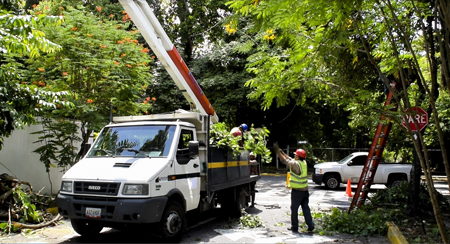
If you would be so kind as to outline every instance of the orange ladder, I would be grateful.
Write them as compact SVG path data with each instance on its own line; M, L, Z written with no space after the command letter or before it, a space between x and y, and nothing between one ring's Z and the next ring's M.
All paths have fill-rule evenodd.
M369 151L369 153L363 169L359 180L357 189L355 193L348 211L349 214L352 209L361 207L361 206L365 201L369 192L371 186L378 166L381 160L384 149L392 126L392 122L390 118L386 119L386 115L382 114L380 118L380 122L377 127L373 141ZM393 99L393 94L389 89L384 106L388 106L394 103L395 99ZM398 106L394 106L390 111L397 111ZM393 83L393 88L395 88L395 83Z

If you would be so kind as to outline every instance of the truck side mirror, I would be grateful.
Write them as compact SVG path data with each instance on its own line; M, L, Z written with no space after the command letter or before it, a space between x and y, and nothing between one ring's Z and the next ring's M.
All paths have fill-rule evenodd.
M346 163L348 164L346 165L351 166L352 165L352 161L350 161Z
M189 141L189 146L188 144L189 150L189 154L191 159L197 157L199 154L199 142L197 141Z

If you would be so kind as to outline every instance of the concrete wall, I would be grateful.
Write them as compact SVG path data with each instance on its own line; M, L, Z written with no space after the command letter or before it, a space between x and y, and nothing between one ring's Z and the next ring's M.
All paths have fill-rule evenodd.
M33 152L37 147L42 146L42 143L32 143L38 140L38 135L29 134L41 130L42 130L42 125L33 125L22 130L15 130L9 138L4 138L4 142L2 150L0 152L0 174L7 173L8 175L15 176L18 180L29 182L32 186L35 192L42 190L41 193L56 194L59 190L63 173L61 168L51 168L49 173L46 172L45 166L39 159L39 154ZM79 148L79 144L75 146Z

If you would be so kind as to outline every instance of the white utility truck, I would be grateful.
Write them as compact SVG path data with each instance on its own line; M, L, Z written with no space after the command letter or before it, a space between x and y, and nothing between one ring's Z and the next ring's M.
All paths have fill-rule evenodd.
M104 127L85 156L65 173L62 179L62 185L56 200L59 212L62 216L70 218L72 226L76 232L83 236L99 234L103 227L121 228L136 224L147 224L165 240L173 242L179 241L186 227L186 214L190 212L201 213L219 206L233 216L240 216L241 210L249 205L255 192L256 181L260 179L259 170L257 175L250 175L249 160L249 152L242 150L239 156L230 155L216 147L209 145L210 126L219 120L217 116L203 93L149 7L145 1L131 0L119 0L126 11L185 96L196 107L196 111L177 110L171 113L136 116L114 117L112 123Z
M335 162L331 162L319 163L314 165L314 174L312 175L312 179L316 184L320 185L324 182L325 187L329 189L338 189L341 183L347 183L348 179L350 179L351 183L358 184L362 171L368 156L368 152L356 152L351 154L339 161ZM387 186L393 186L397 185L402 181L409 181L412 164L406 163L380 163L373 180L373 184L384 184Z

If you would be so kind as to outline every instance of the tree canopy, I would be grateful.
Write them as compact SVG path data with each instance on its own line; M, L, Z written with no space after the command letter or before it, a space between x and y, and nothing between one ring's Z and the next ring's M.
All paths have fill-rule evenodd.
M433 119L432 126L438 138L446 173L450 177L450 173L445 144L450 142L444 139L448 126L440 120L447 109L438 106L438 99L447 97L449 92L448 59L450 52L448 45L449 24L448 19L448 2L444 1L378 0L358 1L294 1L290 0L266 1L232 0L228 4L239 15L250 19L254 25L247 33L255 33L258 52L249 56L247 68L256 76L246 84L254 89L250 97L263 98L265 108L270 107L275 100L279 106L295 99L298 105L319 100L314 98L326 97L327 102L342 104L351 112L351 124L376 127L380 114L385 114L408 135L410 144L416 149L430 189L430 197L435 201L429 163L428 142L421 131L416 133L409 128L403 129L400 122L405 119L405 110L414 106L425 107ZM394 93L395 104L385 109L380 100L388 90ZM442 219L436 217L444 243L448 242ZM436 216L440 215L439 208L434 208ZM296 99L296 95L305 99Z

